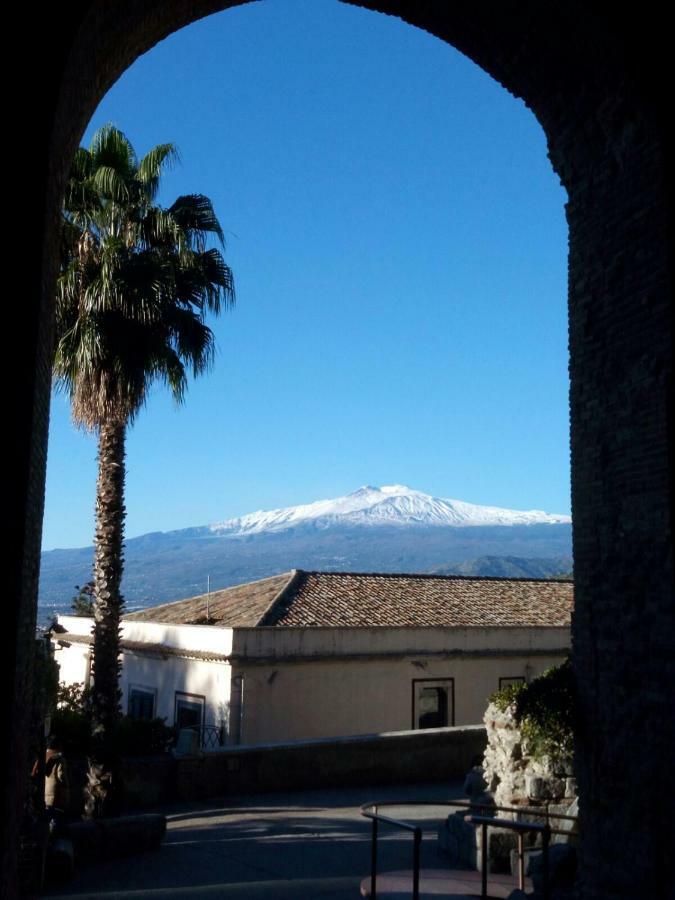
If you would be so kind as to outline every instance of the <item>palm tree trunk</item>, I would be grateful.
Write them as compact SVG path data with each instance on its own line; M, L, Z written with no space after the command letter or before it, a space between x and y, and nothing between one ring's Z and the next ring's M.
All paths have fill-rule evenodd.
M94 573L94 633L92 667L93 685L91 696L91 715L92 743L85 803L85 816L94 817L111 812L117 785L117 763L115 749L115 732L120 713L120 620L123 604L120 588L123 568L125 453L126 424L114 423L101 426L99 432Z

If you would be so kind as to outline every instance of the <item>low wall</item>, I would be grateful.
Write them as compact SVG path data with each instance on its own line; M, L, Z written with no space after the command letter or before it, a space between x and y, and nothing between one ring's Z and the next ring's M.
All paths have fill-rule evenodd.
M147 760L126 760L124 770L127 807L137 809L172 800L192 800L246 792L447 780L463 778L477 757L481 758L486 746L486 729L482 726L465 726L296 742L234 747L215 752L158 761L156 765Z

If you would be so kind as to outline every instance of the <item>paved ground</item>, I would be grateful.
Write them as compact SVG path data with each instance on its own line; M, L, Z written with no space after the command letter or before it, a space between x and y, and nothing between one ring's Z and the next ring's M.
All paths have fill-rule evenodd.
M168 821L167 836L160 850L81 869L67 887L46 895L52 900L58 897L99 898L193 900L200 897L245 900L357 900L360 880L370 872L370 823L359 814L359 806L367 801L394 799L455 799L461 797L461 783L387 787L316 790L239 797L163 809ZM422 847L422 865L430 869L443 866L435 847L436 826L450 812L447 808L435 807L401 808L388 811L389 815L419 822L426 828ZM411 863L412 843L410 834L387 829L381 832L380 865L382 871L406 868Z

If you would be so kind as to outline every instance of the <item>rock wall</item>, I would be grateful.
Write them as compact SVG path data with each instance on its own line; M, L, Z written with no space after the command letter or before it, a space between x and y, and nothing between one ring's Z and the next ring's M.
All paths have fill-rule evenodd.
M465 820L473 812L483 815L494 815L500 818L545 823L548 819L542 814L576 816L578 812L576 784L570 759L552 760L545 757L537 760L532 756L515 719L515 706L510 706L503 710L491 702L484 716L487 735L487 744L482 765L476 765L467 776L464 789L474 808L451 814L438 830L439 852L456 868L481 868L483 852L481 831ZM489 867L491 872L517 872L516 834L509 829L493 827L489 831ZM557 833L552 835L551 843L576 843L577 821L553 818L548 822ZM529 834L525 837L526 859L540 851L541 841ZM491 810L495 806L515 807L514 811ZM566 887L570 877L566 868L563 881ZM569 855L562 862L570 869Z
M542 807L550 811L565 814L567 809L576 801L577 792L571 759L553 761L547 757L536 759L531 755L516 723L514 705L502 710L494 703L489 703L484 718L488 741L483 761L483 776L488 791L497 806L513 806Z

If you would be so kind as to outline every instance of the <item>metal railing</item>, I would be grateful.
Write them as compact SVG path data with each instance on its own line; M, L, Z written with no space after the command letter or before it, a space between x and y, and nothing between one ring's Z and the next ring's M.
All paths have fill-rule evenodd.
M523 835L528 832L540 833L542 837L543 865L543 897L548 900L549 894L549 877L548 854L551 834L568 834L559 828L550 828L549 819L576 822L577 817L531 807L511 807L473 804L469 801L423 800L397 800L366 803L360 809L362 815L372 821L370 894L371 900L376 900L377 894L378 822L413 833L413 871L412 900L419 900L420 868L420 851L423 829L409 822L389 817L379 812L379 807L434 806L462 808L480 813L466 817L469 823L481 827L482 835L481 897L487 898L487 879L489 858L487 831L490 826L510 829L517 832L518 846L518 877L520 890L524 889L525 875ZM496 818L489 813L508 812L535 816L546 819L546 825L535 823Z
M221 727L213 725L202 725L200 737L201 748L204 750L219 748L223 743L223 732Z
M371 853L371 888L370 895L372 899L377 897L377 853L378 823L381 822L413 833L413 889L412 894L413 900L419 900L419 877L420 849L422 837L422 828L409 823L382 815L377 812L377 805L370 804L374 812L367 811L361 806L361 814L372 820Z
M186 731L194 733L197 737L199 749L204 750L212 750L223 746L224 742L223 728L215 725L192 725L181 728L180 732Z
M549 870L548 855L551 834L552 830L548 824L542 825L531 822L523 822L486 816L469 816L466 821L472 824L481 826L482 861L481 870L481 898L487 898L487 880L489 860L488 833L488 826L510 829L517 832L518 872L518 887L523 891L525 887L525 873L523 835L528 832L542 834L543 880L542 888L543 900L549 900L549 881L548 874Z

